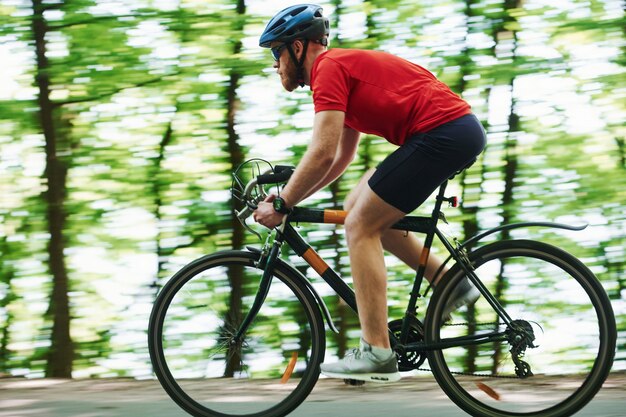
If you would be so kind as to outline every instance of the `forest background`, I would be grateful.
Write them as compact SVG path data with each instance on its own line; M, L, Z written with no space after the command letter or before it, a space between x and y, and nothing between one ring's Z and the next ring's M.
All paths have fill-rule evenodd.
M189 260L220 249L260 244L254 235L245 234L234 216L230 191L232 170L249 157L295 165L306 149L314 116L308 87L291 94L282 91L268 50L258 48L258 38L270 16L292 2L245 0L0 0L0 376L97 377L120 376L148 378L152 376L146 341L147 318L156 293L168 277ZM623 1L609 0L371 0L336 0L321 3L331 20L331 47L376 49L392 52L427 68L470 103L488 133L488 147L477 163L450 185L465 200L462 209L447 209L450 233L464 239L488 228L515 221L544 220L590 225L583 233L530 228L513 232L510 236L538 238L562 247L583 260L599 277L612 300L618 322L619 348L614 369L626 369L626 68L626 24ZM353 166L335 183L306 203L323 207L337 207L362 174L394 148L380 137L365 136ZM350 281L342 229L301 227L302 233ZM392 314L398 312L412 273L389 257ZM358 343L355 317L346 321L343 337L329 338L329 350ZM326 292L333 314L342 307ZM315 272L305 271L315 282Z

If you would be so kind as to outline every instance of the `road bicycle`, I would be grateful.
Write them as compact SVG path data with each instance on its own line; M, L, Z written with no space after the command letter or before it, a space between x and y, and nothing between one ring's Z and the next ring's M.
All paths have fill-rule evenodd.
M389 337L404 378L419 378L426 358L437 382L453 402L473 416L525 416L550 417L571 415L590 401L599 390L610 372L616 345L616 325L610 301L597 278L581 261L563 250L542 242L523 239L501 240L477 246L485 237L504 231L533 226L577 230L587 227L545 222L509 224L485 231L461 244L456 238L450 241L438 227L439 220L447 222L441 208L446 203L456 205L456 197L445 197L447 180L439 187L431 216L406 216L392 228L425 234L424 247L412 287L406 291L408 300L404 315L389 322ZM270 232L262 248L248 247L243 250L227 250L204 256L183 267L163 286L154 304L149 325L149 351L155 373L168 395L192 416L224 417L237 416L285 416L301 404L316 385L326 349L325 326L337 333L336 323L326 303L338 296L353 310L357 310L354 292L295 229L299 223L343 224L346 211L295 207L282 224ZM235 172L233 194L244 206L235 213L244 226L255 233L245 221L267 194L266 188L286 183L294 167L276 166L261 174L259 167L245 185L241 178L242 169ZM419 303L429 288L422 290L425 267L435 236L449 253L446 263L453 262L430 295L423 323L418 317ZM445 316L444 311L449 296L462 281L469 280L481 294L476 302ZM280 256L283 244L304 260L333 291L333 295L321 296L322 281L313 283L303 271Z

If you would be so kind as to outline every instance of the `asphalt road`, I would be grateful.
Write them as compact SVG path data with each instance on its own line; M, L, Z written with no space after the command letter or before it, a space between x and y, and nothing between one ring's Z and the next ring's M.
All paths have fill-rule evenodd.
M12 378L0 380L0 417L182 417L189 416L170 400L156 381L137 381L125 379L85 380L60 380L48 379L30 380ZM392 386L369 384L359 387L346 386L341 381L321 379L310 396L291 416L298 417L331 416L344 416L433 417L449 417L466 415L449 400L433 380L422 380L416 383L402 381ZM576 415L590 417L626 417L626 374L620 373L610 377L601 391L591 403Z

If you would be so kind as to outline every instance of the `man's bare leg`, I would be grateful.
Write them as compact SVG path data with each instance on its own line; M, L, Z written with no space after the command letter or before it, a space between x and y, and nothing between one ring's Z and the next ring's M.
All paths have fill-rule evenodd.
M384 260L383 243L388 239L387 246L410 265L416 267L423 246L413 235L403 236L401 231L393 231L388 228L406 214L387 203L372 191L364 177L359 184L358 191L351 193L346 205L349 211L346 218L345 227L362 336L360 347L361 355L349 355L336 362L321 364L321 370L325 375L336 378L348 378L376 382L391 382L400 379L396 357L391 349L388 332L387 273ZM430 259L429 273L437 269L436 260Z
M417 271L420 256L423 246L422 242L412 233L407 234L403 231L399 230L391 230L389 229L382 233L381 238L383 248L393 254L410 267ZM357 185L348 196L344 205L344 208L349 211L353 208L355 202L360 195L369 189L368 181L375 171L375 169L371 169L366 172ZM425 275L426 279L431 282L436 271L440 268L442 261L437 256L430 254L427 264ZM441 278L445 270L440 275L436 278Z
M381 240L381 235L394 223L403 217L404 213L385 202L379 197L367 186L360 194L347 217L345 225L350 258L357 303L359 317L362 329L363 339L371 345L386 348L390 347L387 329L387 274Z

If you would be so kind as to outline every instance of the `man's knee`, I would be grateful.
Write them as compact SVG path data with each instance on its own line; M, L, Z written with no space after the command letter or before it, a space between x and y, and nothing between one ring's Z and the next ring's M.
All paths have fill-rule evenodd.
M355 241L359 240L360 236L363 232L363 222L358 220L355 212L349 212L344 222L344 228L347 241L348 245Z
M356 209L347 214L344 224L344 228L348 244L371 238L380 238L381 231L379 230L370 222L366 220L367 216L362 216Z

